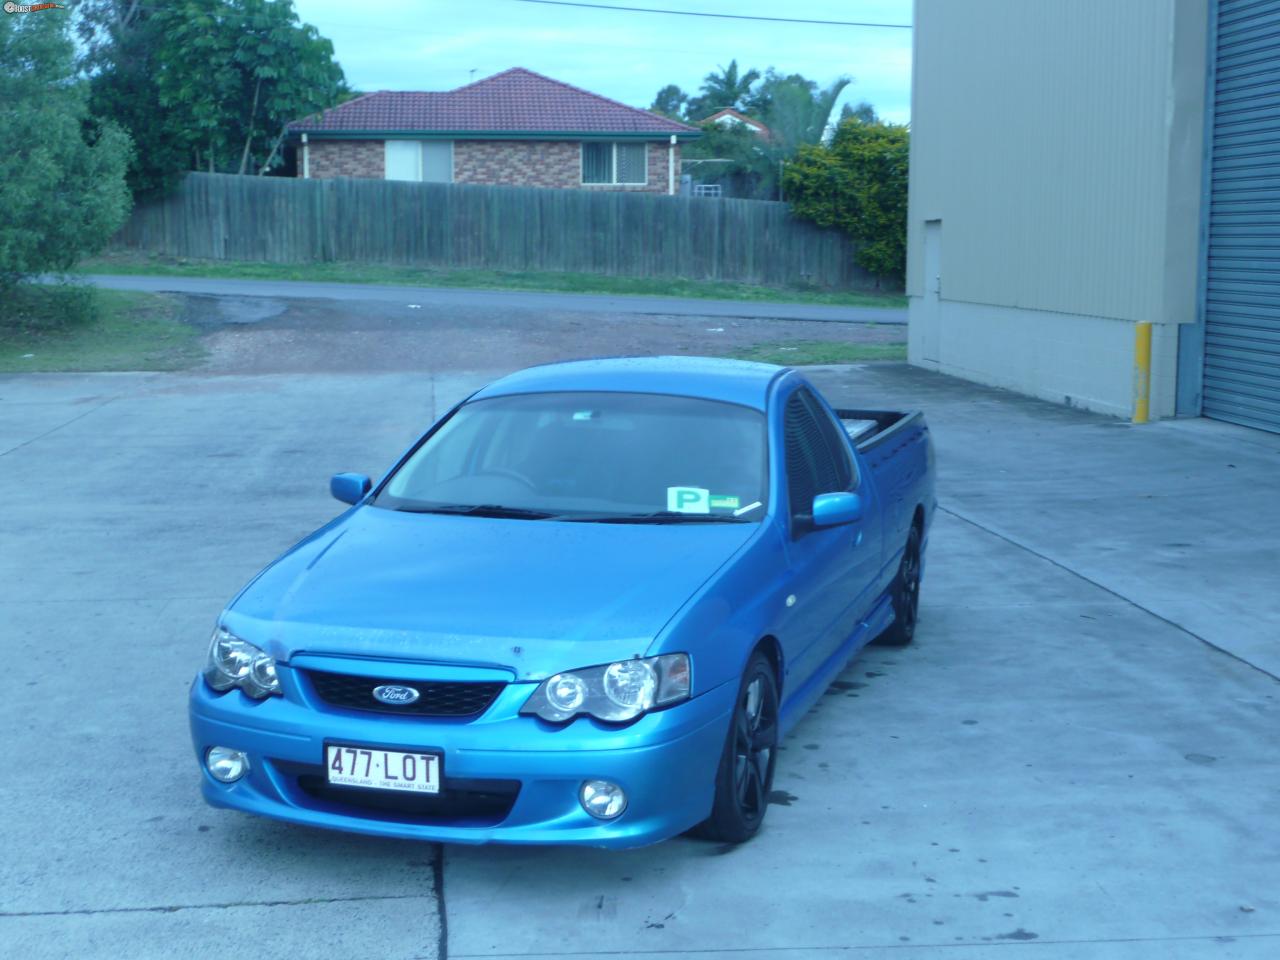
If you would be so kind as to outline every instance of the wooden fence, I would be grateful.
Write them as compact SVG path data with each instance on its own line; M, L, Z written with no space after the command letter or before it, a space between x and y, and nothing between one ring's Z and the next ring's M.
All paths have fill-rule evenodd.
M785 203L658 196L644 194L347 179L308 180L192 173L165 199L139 205L113 242L117 248L178 257L285 263L325 261L369 262L439 268L480 268L510 271L552 271L719 280L780 285L804 283L835 289L870 287L875 279L853 263L854 245L847 236L792 218Z

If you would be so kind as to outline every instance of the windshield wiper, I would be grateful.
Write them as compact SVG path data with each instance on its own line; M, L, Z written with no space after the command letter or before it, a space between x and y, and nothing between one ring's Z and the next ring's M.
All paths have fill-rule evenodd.
M560 518L567 522L631 523L638 524L718 523L746 523L753 522L745 518L722 514L697 514L672 511L659 511L650 513L612 514L593 514L578 516L567 516Z
M407 506L397 507L398 512L429 513L534 520L549 519L559 515L546 511L492 504L468 505L464 504L440 504L428 506Z

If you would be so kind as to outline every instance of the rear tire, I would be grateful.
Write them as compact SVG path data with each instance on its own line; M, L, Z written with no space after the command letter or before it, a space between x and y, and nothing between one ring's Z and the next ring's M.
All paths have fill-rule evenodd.
M738 844L749 840L759 831L767 810L776 761L778 734L778 687L772 664L766 655L758 651L751 658L744 672L725 745L717 771L715 795L711 816L696 828L696 833L704 838L724 843Z
M900 647L910 644L914 638L918 615L920 580L921 535L919 526L913 524L892 589L892 600L895 620L874 642L879 645Z

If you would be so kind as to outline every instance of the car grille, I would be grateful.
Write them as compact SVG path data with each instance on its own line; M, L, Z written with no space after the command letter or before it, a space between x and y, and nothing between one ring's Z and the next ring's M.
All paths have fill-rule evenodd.
M485 712L506 684L502 682L462 682L410 681L359 676L317 671L306 671L316 695L326 703L346 709L405 715L448 717L473 717ZM384 704L373 698L373 689L384 684L408 686L419 691L420 699L410 704Z
M440 794L431 795L353 788L329 785L321 769L307 765L277 762L276 766L291 778L300 794L296 799L306 807L325 810L342 815L396 822L481 827L495 826L507 818L518 796L521 785L519 780L443 779Z

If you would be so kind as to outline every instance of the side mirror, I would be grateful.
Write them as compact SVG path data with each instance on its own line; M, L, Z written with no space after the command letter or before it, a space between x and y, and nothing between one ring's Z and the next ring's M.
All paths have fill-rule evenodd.
M845 492L818 494L813 500L812 521L814 527L826 527L851 523L861 518L863 510L861 498L857 493Z
M330 491L332 496L339 501L354 505L364 498L371 488L371 479L366 475L354 473L340 473L333 476L330 481Z

